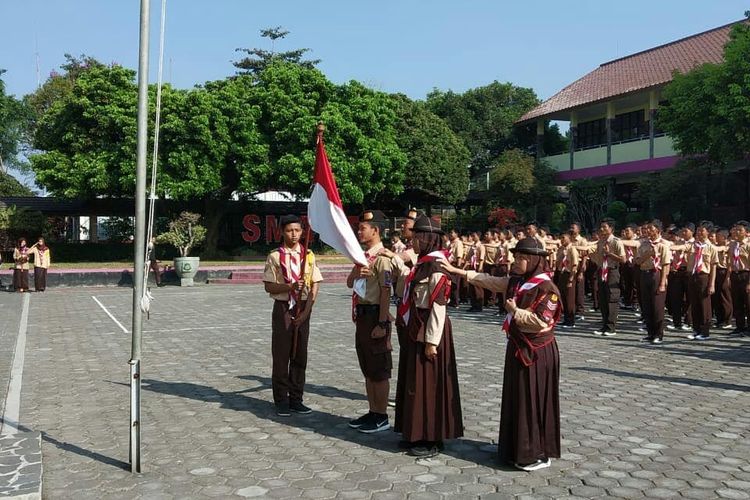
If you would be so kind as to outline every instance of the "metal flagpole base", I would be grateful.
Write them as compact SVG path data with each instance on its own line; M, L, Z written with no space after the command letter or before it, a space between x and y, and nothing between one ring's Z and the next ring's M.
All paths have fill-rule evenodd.
M131 405L130 414L130 448L129 461L131 465L131 473L141 473L141 461L140 446L141 442L140 429L140 409L141 399L140 360L129 360L130 370Z

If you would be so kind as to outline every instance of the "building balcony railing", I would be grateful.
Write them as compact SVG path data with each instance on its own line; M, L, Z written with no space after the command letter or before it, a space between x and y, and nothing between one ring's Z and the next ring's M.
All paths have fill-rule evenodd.
M615 164L641 160L650 159L650 150L649 138L642 139L626 140L612 143L610 164ZM607 149L606 145L595 147L583 148L574 151L573 162L573 170L607 165ZM658 158L676 155L672 139L663 133L654 137L654 158ZM558 171L567 171L571 169L571 154L567 152L545 157L544 160L552 167Z

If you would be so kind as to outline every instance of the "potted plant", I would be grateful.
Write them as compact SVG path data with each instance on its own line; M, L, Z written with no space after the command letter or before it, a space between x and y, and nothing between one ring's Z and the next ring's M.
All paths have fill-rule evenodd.
M207 231L205 227L199 224L201 215L185 211L180 214L178 218L169 223L169 231L159 235L156 239L156 243L165 243L173 245L179 252L180 256L174 259L174 267L177 274L180 279L180 286L193 286L194 282L194 278L197 273L200 261L199 257L190 257L189 254L192 248L201 244L205 241Z

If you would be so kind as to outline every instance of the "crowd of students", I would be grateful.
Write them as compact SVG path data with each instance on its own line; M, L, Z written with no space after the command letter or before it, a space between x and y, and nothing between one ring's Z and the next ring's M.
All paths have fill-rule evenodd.
M13 275L12 288L15 292L22 293L31 291L29 287L29 272L32 265L34 272L34 290L37 292L45 292L47 284L47 271L51 264L51 257L50 250L47 246L43 237L39 237L34 245L28 246L26 238L21 237L18 241L13 251L12 262L11 266L14 272ZM0 265L2 262L2 256L0 253Z
M586 314L584 299L587 295L592 299L588 313L599 312L602 324L591 333L604 336L616 336L620 308L636 311L640 331L647 333L642 340L658 346L662 343L665 329L683 332L689 340L707 340L712 329L731 330L730 335L749 335L750 295L750 241L748 233L750 222L739 221L726 230L706 221L664 227L658 219L641 225L629 224L618 232L613 219L604 219L597 230L587 238L582 235L580 223L571 224L568 231L554 235L532 222L514 229L490 229L482 234L475 232L461 235L455 230L449 232L444 241L451 263L459 268L497 276L507 276L514 257L511 250L524 238L534 238L549 254L549 264L554 273L554 280L561 292L564 314L561 328L570 328ZM504 295L484 291L455 275L451 308L469 302L468 312L481 312L484 307L498 304L498 314L503 314Z

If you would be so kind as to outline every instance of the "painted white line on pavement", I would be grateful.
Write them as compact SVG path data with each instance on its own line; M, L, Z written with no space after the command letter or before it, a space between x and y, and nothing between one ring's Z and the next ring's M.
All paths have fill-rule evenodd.
M3 409L2 420L0 428L0 436L5 436L15 434L19 432L19 426L20 404L26 340L30 294L24 294L23 299L22 311L11 371L10 379L7 393Z
M129 333L129 331L110 313L107 309L95 296L91 296L91 297L100 307L120 328L124 333Z

